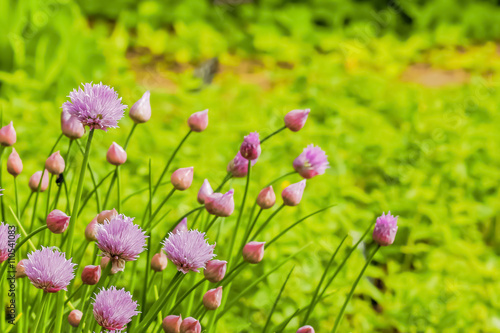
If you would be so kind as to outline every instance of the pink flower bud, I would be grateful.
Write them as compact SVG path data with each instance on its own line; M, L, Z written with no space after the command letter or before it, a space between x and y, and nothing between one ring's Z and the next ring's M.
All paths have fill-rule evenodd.
M232 177L239 178L244 177L247 175L248 171L248 160L242 157L240 152L239 150L234 159L230 161L227 167L227 172L231 173ZM252 167L257 161L257 159L253 159L251 165Z
M79 310L75 309L76 310L72 310L68 316L68 321L70 325L74 327L78 327L82 318L83 313Z
M218 308L221 304L222 298L222 286L216 287L218 288L208 290L204 295L203 298L203 303L206 309L209 310L214 310Z
M105 270L105 269L108 265L110 261L110 258L108 257L102 257L100 261L100 264L101 270Z
M200 204L204 204L205 203L205 199L212 194L213 194L213 190L210 184L207 179L205 179L199 191L197 196L197 200Z
M12 120L8 125L5 126L0 129L0 144L3 146L11 146L15 144L17 139L16 132L13 125L13 124Z
M168 262L168 260L166 254L162 251L159 253L157 253L152 257L151 262L151 267L154 271L159 272L163 271L167 266Z
M89 266L85 266L81 274L81 278L84 284L90 285L94 285L98 283L100 279L101 275L101 266L87 265Z
M71 139L79 139L84 135L85 131L83 124L75 117L71 116L71 114L66 110L63 104L63 111L61 114L61 127L62 133L66 136Z
M100 266L102 270L106 269L106 268L111 261L112 268L111 266L110 276L111 275L113 275L119 272L124 270L125 264L125 260L121 259L116 260L112 260L110 259L112 258L104 256L106 257L102 257L100 262Z
M188 231L187 223L187 219L186 217L182 219L173 230L172 233L176 234L177 233Z
M40 179L42 178L42 171L37 171L30 177L29 184L30 189L34 192L36 192L40 183ZM43 192L47 189L49 185L49 181L48 172L46 169L43 173L43 178L41 182L40 191Z
M234 190L231 190L224 194L220 193L214 193L206 198L205 203L205 208L210 214L215 215L221 217L228 217L233 213L234 209L234 197L233 199Z
M377 218L376 223L373 234L373 238L378 244L382 246L386 246L390 245L394 242L397 231L398 230L397 221L398 216L395 217L391 215L390 210L386 216L384 212L381 216Z
M7 163L7 170L12 176L16 177L22 172L23 168L23 164L18 153L17 152L13 147L12 151L8 158Z
M315 331L313 327L309 325L305 325L307 326L304 326L298 329L296 333L315 333Z
M149 91L146 91L140 99L134 103L134 105L130 108L129 115L132 120L136 123L144 123L150 120L151 116L150 93Z
M118 216L118 212L114 208L110 210L105 210L98 214L97 218L97 222L100 224L105 224L103 223L107 220L109 221L113 218L117 216Z
M261 149L259 135L257 132L253 132L248 135L244 137L244 140L242 144L241 143L240 152L242 157L248 160L253 160L257 159L260 155L261 153Z
M283 190L282 193L283 204L289 206L295 206L299 204L302 198L303 193L306 185L306 180L302 180L302 181L290 185Z
M98 222L97 221L97 217L95 217L87 226L85 230L85 237L89 242L94 241L96 241L97 227Z
M180 333L201 333L201 326L198 320L195 319L191 317L188 317L182 321L180 328Z
M245 261L252 264L256 264L258 263L263 259L264 255L264 248L265 242L257 242L253 241L248 243L244 246L242 253L243 253L243 257Z
M182 318L179 314L179 316L173 315L169 315L163 319L162 326L165 333L180 333L180 327L182 322Z
M64 232L67 228L69 224L70 218L70 216L68 216L63 212L59 210L56 209L49 213L46 220L47 226L50 231L56 234L59 234Z
M25 272L24 263L28 260L26 259L21 259L23 260L19 261L16 267L16 271L15 276L17 278L23 278L27 276Z
M48 157L45 164L45 168L53 175L57 175L57 176L63 173L65 169L65 162L59 151L57 151Z
M261 190L257 198L257 204L263 209L268 209L274 206L276 200L276 196L275 194L272 186L269 186Z
M187 189L191 186L193 178L193 167L189 167L187 168L182 168L178 169L172 173L171 178L171 182L175 189L178 190L182 191Z
M113 142L109 149L108 149L106 157L108 162L113 165L117 166L121 165L125 163L127 159L127 154L125 150L115 142Z
M205 130L207 128L208 124L208 109L194 113L190 116L188 120L188 124L191 130L197 132L201 132Z
M215 259L207 262L203 274L204 272L205 279L213 283L217 283L221 281L224 277L226 272L227 267L227 263L226 261L216 260Z
M305 109L303 110L293 110L287 113L284 118L285 126L291 130L291 131L296 132L303 128L310 112L310 109Z

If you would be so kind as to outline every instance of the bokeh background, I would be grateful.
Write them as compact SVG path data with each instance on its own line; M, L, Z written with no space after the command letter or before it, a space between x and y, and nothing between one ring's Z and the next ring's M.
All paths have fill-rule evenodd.
M148 159L152 159L155 180L176 145L187 131L186 118L193 112L209 108L210 123L206 132L192 134L172 167L195 166L195 180L191 189L171 198L171 212L162 223L163 230L184 213L196 206L196 193L205 177L215 186L224 178L226 165L233 158L244 135L257 130L264 136L282 126L283 116L292 109L311 108L308 124L299 133L283 132L264 145L262 157L253 169L250 197L252 202L263 185L292 169L292 160L311 142L326 150L331 166L325 175L309 180L301 205L282 212L263 236L267 240L300 217L332 203L337 206L297 227L267 253L264 263L244 272L232 288L240 291L285 256L308 244L308 249L250 293L219 322L218 332L259 332L291 265L296 266L272 321L275 325L309 302L328 259L344 235L349 234L347 244L352 245L381 212L390 210L401 218L395 244L380 251L355 292L340 332L500 332L500 219L498 186L500 178L500 90L500 9L498 1L448 0L363 1L321 0L304 1L264 0L105 1L93 0L0 0L0 106L5 124L13 119L19 138L16 147L26 166L20 178L22 203L27 199L29 175L39 170L59 134L60 107L70 90L85 82L101 82L113 86L129 106L150 89L153 114L151 121L138 127L129 147L127 164L121 169L125 196L148 186ZM350 287L366 260L363 245L352 257L328 291L334 293L318 305L309 322L320 332L329 332ZM105 160L106 150L113 141L123 144L133 122L126 116L120 123L120 128L96 134L90 161L100 179L113 169ZM216 248L220 259L226 259L229 235L236 218L228 218ZM127 200L123 213L132 216L142 215L147 194ZM80 220L80 240L86 223L95 216L95 205L91 199ZM245 180L231 180L239 206ZM275 185L277 191L300 178L292 176ZM74 149L71 178L82 158ZM300 317L289 324L287 332L296 332ZM56 149L66 152L68 143L64 138ZM3 188L12 188L12 180L4 176ZM164 232L157 232L152 241L158 243ZM138 285L133 293L138 300L142 291ZM123 287L131 276L124 272ZM14 204L6 195L6 205ZM92 189L89 181L84 191Z

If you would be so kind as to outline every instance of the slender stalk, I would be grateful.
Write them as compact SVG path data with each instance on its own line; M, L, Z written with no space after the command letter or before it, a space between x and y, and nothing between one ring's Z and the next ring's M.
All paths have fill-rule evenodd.
M263 333L265 333L270 324L272 315L273 314L280 299L282 294L291 275L295 267L296 266L293 266L283 284L281 288L273 305L263 330Z
M240 252L242 250L255 226L263 210L264 209L260 208L253 222L253 223L250 224L242 240L240 248Z
M21 212L21 215L18 217L21 219L23 217L28 205L29 205L29 203L32 197L34 192L30 192L30 194Z
M40 331L38 328L43 320L40 319L43 317L45 317L45 314L49 311L45 310L45 308L46 305L48 300L48 296L49 294L43 291L41 303L41 307L39 313L37 314L37 318L35 323L33 332L43 332L46 330L44 329L45 323L42 323L42 326Z
M160 204L152 215L151 214L148 220L150 220L149 221L145 227L148 228L149 226L155 218L161 209L166 203L174 193L176 189L174 187L167 195L164 199Z
M283 203L281 206L277 208L259 228L253 235L254 236L250 237L251 240L255 240L256 237L261 233L274 217L275 216L286 206Z
M15 214L11 206L9 209L11 212L12 216L13 216L18 228L21 230L21 234L25 237L26 241L28 241L33 251L36 249L31 240L29 240L27 232L25 230L22 225L20 221ZM22 241L16 245L16 249L20 248L19 247L19 244L23 244L25 242L24 240ZM17 253L17 250L16 251Z
M94 188L91 192L90 191L82 201L81 207L79 211L79 215L81 214L87 203L91 198L94 193L97 193L97 189L102 185L107 178L113 174L114 174L114 171L110 171ZM99 206L98 209L99 211Z
M121 183L120 174L120 170L118 167L116 171L117 175L117 208L118 212L121 212Z
M205 230L205 232L208 232L214 224L218 218L218 216L214 216L214 217L211 221L207 226Z
M170 309L168 313L173 313L173 312L182 302L185 298L201 285L207 280L203 279L198 282L199 283L194 284L191 288L182 295Z
M3 164L3 160L2 159L5 148L4 146L0 145L0 189L2 186L2 182ZM1 208L2 220L5 221L4 200L3 196L0 196L0 204Z
M37 234L38 233L48 228L47 225L43 225L33 231L29 234L16 245L16 251L18 251L26 242L30 240L30 238ZM32 243L30 242L32 246L32 250L35 251L36 249Z
M53 176L51 173L50 178L49 185L47 195L46 206L45 219L46 219L49 213L50 201L50 197L52 186L54 174Z
M336 332L341 321L347 305L351 298L357 285L359 282L365 271L371 262L373 258L376 253L380 248L380 245L377 245L377 246L370 256L366 262L364 266L354 283L341 309L337 316L334 326L331 332L331 333L335 333Z
M46 171L46 169L43 169L40 180L38 184L38 187L35 195L35 199L33 209L31 222L30 227L30 231L32 231L34 226L34 222L36 218L37 205L42 183L43 183L43 179Z
M287 126L282 126L284 127L280 128L267 136L259 142L262 144L273 136L277 134L287 128L285 127Z
M70 296L68 296L64 303L65 306L77 292L85 286L86 285L82 283Z
M15 192L16 210L16 214L19 219L20 216L19 197L18 194L17 177L14 177L14 184Z

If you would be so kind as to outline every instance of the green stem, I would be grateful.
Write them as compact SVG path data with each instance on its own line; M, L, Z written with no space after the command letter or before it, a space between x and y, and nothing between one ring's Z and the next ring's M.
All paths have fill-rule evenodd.
M45 325L45 321L42 325L41 330L38 329L38 328L43 320L40 319L43 317L45 317L45 314L49 311L45 310L45 308L46 305L48 300L48 296L49 294L45 292L43 292L41 302L41 308L38 314L37 313L37 318L35 323L33 332L43 332L45 331L44 327Z
M150 226L152 222L160 211L161 209L166 203L174 193L176 189L174 187L167 195L157 208L154 213L150 216L148 224L144 227L147 229Z
M85 300L85 304L82 308L82 312L83 314L77 332L82 333L85 325L88 329L90 326L90 321L89 317L90 309L90 305L92 298L92 297L87 298L86 296L83 300ZM110 274L111 270L112 264L110 261L102 273L99 281L94 287L90 296L104 286L106 280Z
M37 234L38 233L48 228L47 225L43 225L33 231L29 234L16 245L16 251L18 251L26 242L30 240L30 238ZM33 245L32 244L33 248L32 246L33 252L35 249Z
M214 216L214 217L208 225L205 230L205 232L208 232L214 224L216 221L218 217L219 216Z
M23 217L28 205L29 205L29 203L32 197L34 192L30 192L29 196L21 212L21 216L18 217L21 219Z
M250 237L251 240L255 240L255 239L265 228L270 222L274 216L275 216L286 206L283 204L271 214L268 218L259 228L253 235L254 236Z
M273 136L277 134L287 128L285 127L287 126L282 126L284 127L280 128L274 132L270 134L260 141L260 144L262 144Z
M203 279L194 285L180 297L177 301L170 309L168 313L173 313L177 307L181 304L184 299L207 280Z
M331 333L335 333L336 332L341 321L347 305L351 298L357 285L359 282L365 271L371 262L373 258L376 253L380 248L380 245L377 245L376 249L374 250L366 262L362 270L358 276L351 289L338 315L337 316L334 326L331 332Z
M4 146L0 145L0 189L2 186L2 178L3 168L2 159L5 148ZM3 196L0 196L0 202L2 218L2 221L5 221L4 202L3 200L4 200Z
M117 208L118 212L121 212L121 184L120 175L120 171L119 166L116 171L117 175Z
M17 181L17 177L14 177L14 184L15 192L16 210L16 214L18 218L20 217L20 213L18 190Z
M30 227L30 231L32 231L34 226L34 222L36 218L37 205L42 183L43 183L43 179L45 174L45 172L49 172L45 169L43 169L40 180L38 184L38 187L35 195L35 199L33 209L31 223Z
M12 216L13 216L18 228L21 230L21 234L27 238L28 238L27 240L29 243L33 251L36 249L33 243L29 240L28 235L22 225L20 221L16 216L14 212L10 206L9 209L11 212ZM19 248L19 244L22 244L23 242L23 241L15 246L17 247L15 248ZM17 253L17 250L16 251Z

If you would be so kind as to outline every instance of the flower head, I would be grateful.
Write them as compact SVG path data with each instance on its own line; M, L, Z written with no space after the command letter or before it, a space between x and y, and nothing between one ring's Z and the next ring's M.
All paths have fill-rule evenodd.
M183 320L180 327L180 333L200 333L201 331L201 326L198 320L195 319L191 317L188 317Z
M93 313L96 320L99 325L108 330L122 330L131 321L132 317L138 314L137 308L138 306L137 302L132 300L132 295L124 289L117 289L113 286L108 289L101 289L99 293L95 296L95 301L93 304Z
M94 241L96 241L97 229L97 223L98 225L97 219L97 215L87 226L84 231L85 237L89 242Z
M294 160L293 165L294 169L304 178L309 179L315 176L319 175L324 174L326 169L329 168L329 163L327 159L327 155L325 153L320 147L316 147L312 144L305 148L301 154Z
M303 110L293 110L287 113L284 118L285 126L291 130L291 131L296 132L303 128L310 112L310 109L305 109Z
M53 175L57 176L63 173L65 169L65 162L59 151L57 151L49 156L46 161L45 166L48 172L49 172Z
M302 198L303 194L306 184L306 180L302 180L302 181L290 185L283 190L282 193L283 204L289 206L295 206L299 204Z
M59 234L64 232L67 228L69 224L70 220L70 216L67 215L63 212L59 210L56 209L54 210L48 214L46 221L48 229L52 232L56 234Z
M274 206L276 200L276 196L275 194L272 186L269 186L261 190L257 198L257 203L261 209L268 209Z
M264 248L265 242L259 242L251 241L245 245L242 252L243 256L243 259L247 262L252 264L256 264L263 260L264 254Z
M184 217L176 226L172 231L172 233L176 233L188 231L187 222L187 217Z
M304 326L298 329L296 333L315 333L315 331L313 327L309 325L305 325L307 326Z
M26 274L30 281L36 288L44 290L45 292L54 293L60 290L66 290L66 288L75 276L74 271L76 264L72 263L71 259L66 259L64 253L58 251L51 247L43 247L43 245L41 250L37 250L29 254L28 255L28 259L24 264Z
M129 114L130 118L136 123L144 123L150 120L151 116L150 93L149 91L146 91L140 99L134 103L130 109Z
M221 281L224 277L226 272L227 266L227 261L223 261L214 259L207 262L203 274L204 272L205 279L213 283L217 283Z
M165 252L169 260L173 262L177 267L178 270L186 274L190 271L199 272L199 268L205 268L207 262L215 256L214 252L215 245L210 245L205 238L205 233L202 233L197 230L190 230L186 232L176 233L170 233L163 243Z
M12 249L15 249L17 239L21 236L19 234L15 234L15 227L11 226L1 221L0 228L0 263L2 263L9 258L9 254L12 253Z
M203 299L203 303L206 309L209 310L214 310L218 308L221 304L222 298L222 286L212 289L209 290L204 294Z
M197 196L197 200L200 204L204 204L207 197L213 194L213 190L209 183L207 179L205 179L199 191Z
M121 165L125 163L127 159L127 154L125 150L119 145L115 142L113 142L109 149L108 149L106 157L108 162L109 163L116 166Z
M44 192L48 187L49 183L48 171L44 169L43 173L42 171L38 171L33 174L30 178L29 181L29 185L30 189L34 192L38 191L38 187L40 186L40 192ZM42 176L42 172L43 174L43 179ZM40 181L41 179L41 183L40 185Z
M151 268L156 272L160 272L164 270L167 266L168 262L168 258L167 257L163 251L160 251L160 253L157 253L152 257L151 262Z
M390 210L387 215L384 213L379 217L377 218L376 223L373 234L373 238L376 242L382 246L386 246L390 245L394 242L396 234L398 229L397 222L398 216L395 217L391 215Z
M146 240L147 237L140 227L133 223L133 218L120 214L108 221L107 220L102 224L97 224L97 231L96 238L99 249L103 252L102 256L109 258L112 262L112 272L113 274L119 271L123 271L126 262L136 260L140 254L145 250Z
M84 268L81 274L81 278L83 283L89 285L94 285L98 283L100 279L101 275L101 267L99 266L89 265L85 267Z
M74 309L76 310L72 310L68 316L68 321L72 327L78 327L82 318L83 314L80 310Z
M17 151L13 148L12 147L12 151L7 160L7 169L8 173L12 175L14 177L16 177L22 172L23 168L23 164Z
M197 132L201 132L205 130L207 128L208 124L208 109L194 113L190 116L188 120L188 124L191 130Z
M71 115L75 117L85 126L89 126L90 129L101 129L107 131L108 128L116 128L119 120L123 117L124 111L127 106L122 104L121 101L114 89L101 83L97 84L88 83L82 84L84 88L79 87L78 90L74 89L68 96L71 100L63 103L63 110L66 109Z
M231 173L233 177L238 178L244 177L247 175L248 171L248 160L242 157L242 156L239 150L234 159L230 161L227 167L227 172ZM253 160L252 159L251 166L253 166L257 162L257 158Z
M180 328L182 321L182 316L170 315L166 317L165 317L162 322L162 326L165 333L178 333L180 332Z
M178 190L183 191L187 189L191 186L193 178L193 167L188 167L186 168L182 168L178 169L172 173L171 178L171 182L175 189Z
M234 200L233 196L235 191L231 189L226 194L218 193L214 193L206 198L205 203L205 208L210 214L215 215L221 217L228 217L233 213L234 209Z
M1 128L0 129L0 145L5 146L11 146L15 144L17 140L17 136L13 124L12 120L9 124Z
M248 160L253 160L257 159L260 155L261 153L261 149L259 136L258 132L253 132L248 135L244 137L244 140L242 144L241 143L240 152L242 157Z
M66 136L71 139L77 139L82 138L85 132L85 128L78 118L73 116L68 112L67 107L63 103L63 110L61 114L61 127L62 133Z

